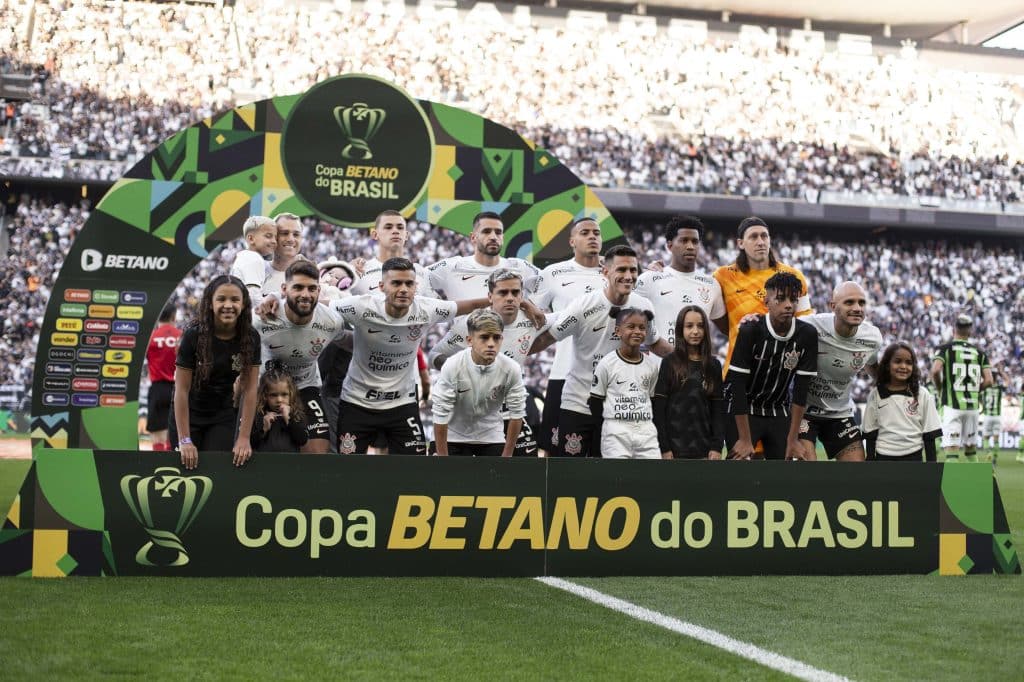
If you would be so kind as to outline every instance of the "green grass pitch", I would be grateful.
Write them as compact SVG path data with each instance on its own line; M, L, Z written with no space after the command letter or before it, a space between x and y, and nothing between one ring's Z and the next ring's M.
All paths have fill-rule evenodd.
M561 678L709 680L782 679L782 674L660 628L631 619L529 579L101 579L35 580L4 578L0 580L0 679L77 678L240 678L453 679L550 679ZM957 578L926 576L850 577L648 578L577 579L578 583L856 680L1007 680L1024 678L1024 580L1019 576L977 576ZM1013 461L1016 453L1004 452L996 473L1018 552L1024 545L1024 465ZM0 461L0 508L4 514L29 464L24 461Z

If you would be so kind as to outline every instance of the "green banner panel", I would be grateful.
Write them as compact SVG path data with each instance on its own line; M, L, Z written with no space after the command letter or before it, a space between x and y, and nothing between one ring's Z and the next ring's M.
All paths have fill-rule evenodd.
M197 470L184 471L175 453L40 451L0 530L0 574L57 577L76 575L241 576L371 575L376 576L459 575L471 576L606 575L919 574L1021 573L991 469L985 464L898 466L882 463L619 461L559 459L484 459L260 454L243 468L233 467L228 453L204 453ZM968 524L953 513L965 495L990 501L987 516L972 505ZM73 459L81 491L58 465ZM947 500L948 476L955 477L956 498ZM976 475L950 471L973 467Z

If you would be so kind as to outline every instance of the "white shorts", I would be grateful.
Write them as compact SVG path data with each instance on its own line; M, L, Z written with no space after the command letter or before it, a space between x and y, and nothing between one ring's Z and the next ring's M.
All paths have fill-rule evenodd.
M981 415L981 437L990 437L999 436L1001 431L1001 416Z
M601 458L661 459L661 455L656 430L652 422L631 422L605 419L602 426L601 447Z
M942 446L948 448L975 447L978 432L979 410L960 410L944 407L942 418Z

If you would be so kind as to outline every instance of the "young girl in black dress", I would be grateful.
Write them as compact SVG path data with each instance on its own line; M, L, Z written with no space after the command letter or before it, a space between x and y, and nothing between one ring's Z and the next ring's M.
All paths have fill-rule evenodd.
M655 425L663 458L688 459L721 459L724 442L722 388L722 366L712 354L707 316L701 306L689 305L682 308L677 316L675 330L675 351L662 360L653 400Z
M198 464L198 451L232 451L235 466L243 465L251 455L250 435L256 406L256 392L260 359L260 339L252 324L251 301L245 285L236 277L221 275L213 279L205 288L197 315L183 333L179 343L175 373L174 417L170 442L177 444L183 466L193 470ZM234 383L240 376L241 416L234 403Z
M308 440L307 426L304 416L303 404L292 377L279 367L273 367L266 371L260 379L257 395L257 409L253 425L251 442L254 451L265 452L297 452Z

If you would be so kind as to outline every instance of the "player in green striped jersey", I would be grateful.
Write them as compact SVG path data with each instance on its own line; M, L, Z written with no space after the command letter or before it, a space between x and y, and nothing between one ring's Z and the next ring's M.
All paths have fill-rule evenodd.
M968 316L961 314L956 319L953 340L941 346L935 354L930 372L933 383L938 389L942 406L943 442L947 460L956 460L962 447L966 459L974 461L975 457L980 407L980 392L994 383L991 370L986 354L969 340L974 321Z
M980 445L983 449L987 448L990 455L989 459L995 464L997 460L1001 434L1001 422L1003 391L1003 382L999 381L983 390L981 394L982 409L981 414L981 434Z

